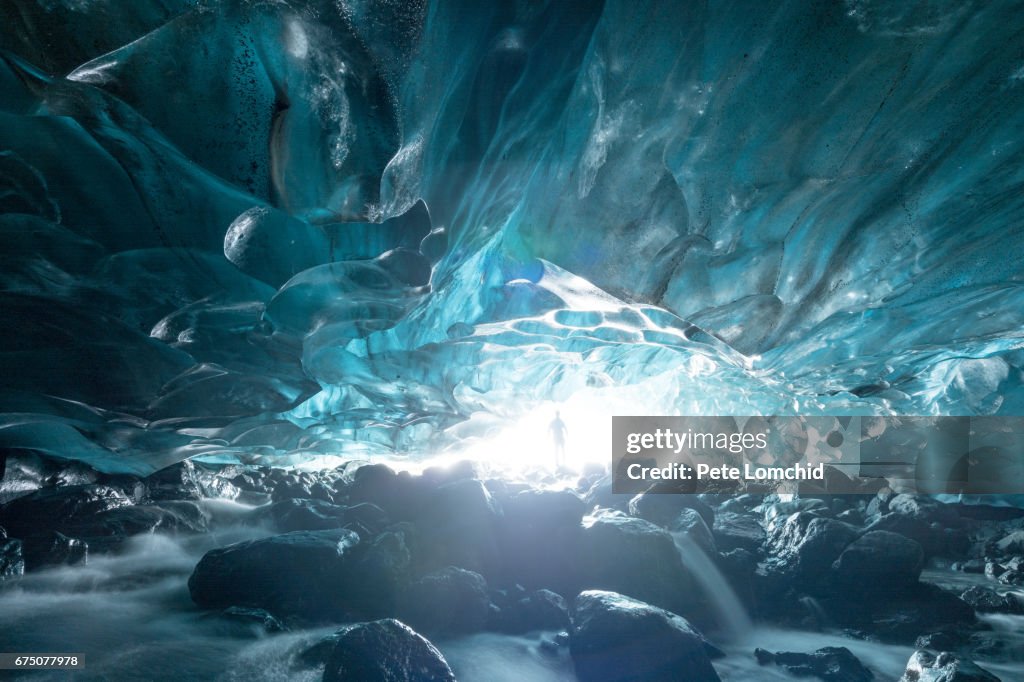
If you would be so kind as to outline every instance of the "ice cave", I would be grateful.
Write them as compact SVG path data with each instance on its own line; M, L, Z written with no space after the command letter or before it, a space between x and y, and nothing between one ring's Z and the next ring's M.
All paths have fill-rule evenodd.
M0 0L0 670L30 680L614 681L978 682L1024 680L1024 0ZM912 456L923 445L890 425L990 424L1001 440L963 455L964 466L991 463L988 488L926 487L897 476L843 473L837 459L821 481L718 480L697 490L649 480L625 490L614 461L616 419L704 418L719 426L740 415L759 424L801 424L763 449L817 440L839 453L847 420L882 425L857 444Z

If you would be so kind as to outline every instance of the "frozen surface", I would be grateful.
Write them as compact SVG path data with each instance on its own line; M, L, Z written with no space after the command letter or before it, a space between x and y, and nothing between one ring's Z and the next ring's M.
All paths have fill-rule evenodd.
M98 469L143 472L197 454L211 459L295 463L322 456L435 455L505 438L507 450L530 450L530 430L563 408L579 459L605 459L604 417L616 413L794 413L1021 414L1024 410L1024 134L1024 63L1020 30L1021 2L649 3L468 3L455 1L13 0L0 8L0 358L0 444L86 460Z

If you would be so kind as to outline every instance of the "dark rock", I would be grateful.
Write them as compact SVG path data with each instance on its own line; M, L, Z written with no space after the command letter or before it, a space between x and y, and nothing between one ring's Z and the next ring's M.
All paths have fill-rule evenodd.
M606 475L593 483L584 495L584 501L588 510L597 507L627 512L629 502L634 496L633 494L613 492L613 483L611 475ZM655 460L649 460L649 464L656 465Z
M504 582L521 584L530 588L550 588L558 591L576 593L579 588L579 561L578 554L582 531L580 523L585 510L584 502L571 491L554 491L526 490L510 496L503 501L504 513L500 523L500 538Z
M954 510L932 498L904 493L895 496L889 501L888 508L889 512L921 520L927 523L937 522L947 527L960 525L960 518Z
M914 647L921 649L928 649L936 651L952 650L961 647L969 638L966 634L954 631L941 631L920 636L915 640Z
M5 538L0 538L0 581L10 578L23 575L25 571L25 564L22 551L22 541L15 539Z
M833 621L841 626L860 631L884 641L912 643L922 633L946 631L967 631L977 626L977 622L974 610L957 596L929 583L917 583L902 590L889 593L883 590L874 593L885 598L853 598L841 589L832 594L819 596L818 601Z
M584 574L584 587L615 591L686 616L697 615L700 609L696 591L692 587L692 580L683 565L677 548L671 536L667 531L644 520L627 516L618 512L608 512L603 514L585 519L579 561Z
M455 564L488 576L499 574L501 567L499 557L497 536L500 513L492 497L480 480L464 479L440 487L430 493L425 500L415 523L422 536L417 557L422 569L427 571Z
M696 545L708 555L713 557L718 552L713 535L700 514L694 509L685 508L681 510L673 522L667 527L672 533L680 533Z
M746 603L750 603L752 585L758 565L758 557L747 550L741 549L736 549L718 555L718 567L726 578L740 595Z
M997 579L1000 583L1012 586L1019 586L1024 585L1024 571L1016 570L1009 570L999 575Z
M325 665L330 657L337 642L344 630L341 630L323 638L300 652L296 657L296 668L312 668Z
M979 667L971 660L957 656L948 652L943 652L936 655L927 651L921 650L915 652L910 659L900 682L999 682L999 678Z
M25 560L25 569L32 571L50 565L73 565L87 563L89 550L88 543L80 539L68 537L58 532L51 532L47 534L30 536L25 539L23 551Z
M520 633L535 630L551 630L568 628L569 622L567 602L558 594L549 590L541 589L502 605L498 621L495 625L495 629L512 633Z
M570 650L580 682L624 682L628 680L664 681L685 679L689 682L716 682L720 679L711 664L708 642L685 619L673 613L613 592L587 590L576 597L571 611Z
M300 530L326 530L338 528L350 528L363 536L380 532L388 523L387 515L379 506L365 503L347 507L320 500L308 499L289 499L271 503L260 515L270 519L278 530L285 532Z
M764 500L764 496L751 494L744 494L740 495L728 495L721 503L718 507L718 512L743 513L751 512L756 507L762 504ZM701 499L707 503L711 504L710 495L702 495Z
M418 630L432 635L469 633L482 630L488 616L490 603L486 582L480 574L455 567L448 567L422 577L410 584L401 599L399 611L402 620Z
M263 609L232 606L223 611L222 615L228 619L242 623L258 626L267 632L280 632L287 629L282 622L270 613Z
M264 471L254 468L250 468L227 479L233 485L241 491L247 493L269 494L272 490L268 486L268 479Z
M360 544L350 571L346 577L358 590L349 601L354 612L372 617L380 617L397 613L399 594L407 582L412 560L415 532L410 524L403 523L392 526L379 535Z
M313 474L306 472L295 474L289 474L276 480L271 491L271 501L280 502L295 499L316 499L324 502L333 503L335 494L333 490L315 478Z
M766 506L763 513L766 526L770 529L778 523L783 522L796 513L807 512L819 517L831 517L832 513L828 506L823 500L816 498L800 498L789 501L774 503Z
M128 536L153 532L194 533L205 532L208 528L208 516L197 504L187 501L170 501L147 505L135 505L123 488L97 484L56 488L45 488L13 501L1 509L0 513L25 541L30 569L45 563L65 563L77 554L82 557L80 550L69 548L71 554L61 559L44 560L51 553L55 532L88 544L89 551L100 553L118 548Z
M937 556L961 556L969 546L968 538L960 528L962 521L954 510L932 499L908 494L901 494L893 497L887 505L887 513L882 514L873 519L867 528L868 531L881 530L898 533L916 541L921 545L926 557Z
M751 515L728 512L717 514L712 528L716 545L720 551L727 552L734 549L741 548L756 553L760 553L766 538L766 533L757 518Z
M973 586L962 593L961 598L978 612L987 613L998 613L1019 614L1024 613L1024 603L1018 598L1012 595L999 593L994 590L980 586Z
M348 530L323 531L299 531L236 544L208 552L197 565L188 583L192 598L198 605L209 608L241 607L262 608L284 617L296 616L317 620L363 615L393 608L394 590L400 579L395 573L402 568L401 537L380 538L380 544L359 547L359 536Z
M0 504L25 495L45 487L84 485L96 483L102 475L81 462L47 456L31 450L21 449L8 449L0 451Z
M827 580L830 568L846 547L858 537L859 531L854 527L837 520L816 516L810 512L802 511L789 516L783 523L775 524L767 542L770 554L765 563L768 570L805 583L810 588Z
M997 542L996 546L1003 555L1019 554L1024 552L1024 530L1017 530L1006 535Z
M352 473L351 480L346 487L347 500L349 504L372 503L384 509L393 520L415 520L425 493L425 488L420 480L414 478L406 472L397 473L383 464L362 465Z
M209 529L209 517L205 511L192 501L167 501L151 505L128 506L106 511L89 518L76 519L65 527L77 535L88 538L107 537L124 537L145 533L161 532L176 533L203 533Z
M189 460L185 460L165 468L145 478L144 482L150 499L154 501L171 500L195 500L205 498L219 498L234 499L238 497L240 491L227 478L222 478L219 474Z
M666 527L673 523L683 510L692 510L698 513L709 527L714 523L714 511L695 495L667 493L660 492L657 485L647 492L635 496L629 501L628 510L631 515L641 518L661 526Z
M17 498L0 508L0 525L5 526L11 535L21 538L49 533L55 528L60 529L74 519L84 519L108 510L129 505L133 503L122 490L108 486L91 484L61 487L43 488L25 496Z
M177 534L182 533L187 534L207 532L209 520L208 516L196 503L187 501L175 502L168 501L153 505L123 506L90 515L82 515L55 522L51 525L59 532L87 543L90 554L103 553L119 549L127 538L138 534L158 532ZM49 542L52 531L40 531L38 535L26 536L26 541L34 537L45 543Z
M357 680L364 682L454 682L455 678L444 657L429 641L401 622L393 619L387 619L354 625L340 632L326 665L323 678L324 682L346 682Z
M755 655L760 665L775 664L785 668L796 677L814 676L829 682L868 682L874 678L873 673L868 669L846 647L825 647L810 653L782 652L772 653L760 648L755 650Z
M877 594L881 591L887 593L898 591L917 582L920 577L923 566L923 551L918 543L901 535L884 531L870 531L849 544L832 566L835 578L841 585L857 594Z

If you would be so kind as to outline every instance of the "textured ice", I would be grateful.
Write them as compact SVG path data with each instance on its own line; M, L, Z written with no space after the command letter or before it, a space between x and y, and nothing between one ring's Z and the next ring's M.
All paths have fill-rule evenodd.
M186 457L290 463L327 455L427 455L486 441L562 406L597 423L610 413L791 413L1024 414L1024 65L1018 28L1024 2L646 3L496 3L299 0L12 0L0 6L0 313L3 322L0 445L85 460L100 469L143 472Z

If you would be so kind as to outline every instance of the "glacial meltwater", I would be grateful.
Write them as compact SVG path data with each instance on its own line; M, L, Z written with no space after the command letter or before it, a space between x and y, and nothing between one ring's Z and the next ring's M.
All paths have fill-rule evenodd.
M190 598L186 582L197 561L211 548L271 535L274 529L250 521L261 508L222 500L204 500L202 506L215 523L212 531L202 535L175 537L159 533L135 536L118 555L91 557L86 565L56 567L34 572L0 592L0 650L25 652L70 651L83 653L87 666L74 677L79 680L149 680L175 682L188 678L232 681L321 680L323 667L304 661L302 653L338 629L324 626L269 633L258 623L241 622L198 608ZM780 651L809 651L828 646L847 647L881 680L897 680L914 648L847 636L837 631L804 631L751 622L737 596L705 552L683 533L673 535L684 564L697 578L698 589L714 603L713 614L721 626L709 634L726 655L713 663L723 681L748 682L795 679L781 667L759 665L753 654L754 647ZM555 644L558 632L541 630L520 634L483 633L433 639L462 682L493 682L574 680L573 663L566 649ZM1024 615L985 615L991 649L1000 653L990 661L976 656L976 661L1005 680L1024 679ZM986 583L984 577L933 569L924 578L962 587ZM68 672L32 672L31 680L64 680Z

